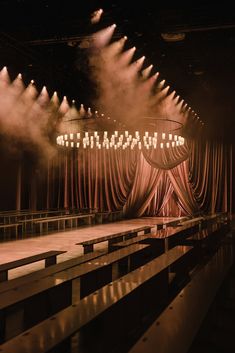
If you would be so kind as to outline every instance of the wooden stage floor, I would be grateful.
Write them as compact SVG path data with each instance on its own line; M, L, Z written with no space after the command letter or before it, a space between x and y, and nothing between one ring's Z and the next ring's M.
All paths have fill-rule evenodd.
M58 256L58 262L60 262L79 256L83 254L83 247L75 244L79 242L92 239L114 233L128 230L143 225L153 225L162 224L165 222L177 219L173 217L143 217L141 218L131 219L98 225L80 227L75 229L52 233L40 236L31 236L28 238L0 243L0 264L4 263L50 250L63 250L67 253ZM9 280L37 270L44 267L44 262L41 261L36 263L24 266L14 270L9 271ZM95 250L103 249L107 246L105 242L95 246Z

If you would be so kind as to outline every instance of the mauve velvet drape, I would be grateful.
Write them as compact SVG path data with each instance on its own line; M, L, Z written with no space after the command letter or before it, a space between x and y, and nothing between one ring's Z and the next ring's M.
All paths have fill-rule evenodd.
M192 151L189 161L189 179L192 189L192 191L198 204L199 208L205 212L209 212L213 213L219 210L224 211L228 211L229 204L232 190L228 190L231 183L231 170L230 159L231 149L229 145L213 142L207 142L199 144L193 144Z
M60 149L56 157L49 161L45 168L38 168L31 176L33 180L29 186L28 205L22 192L17 194L17 202L19 206L19 195L22 195L21 208L31 207L40 209L45 208L87 209L110 210L123 210L126 217L155 216L174 216L199 214L226 211L231 203L230 189L232 184L231 157L231 147L218 142L201 142L193 141L188 145L180 149L163 152L161 156L155 152L142 153L138 150L71 150Z
M128 195L131 191L137 164L137 154L135 151L91 150L77 151L79 150L61 150L56 161L54 159L49 167L49 176L54 173L52 177L48 179L48 183L47 190L50 190L51 186L57 184L57 192L54 187L50 197L49 208L58 207L83 209L87 208L91 209L108 210L120 210L124 205ZM56 198L56 194L59 195L57 199L57 204L53 204ZM56 168L57 172L53 173Z

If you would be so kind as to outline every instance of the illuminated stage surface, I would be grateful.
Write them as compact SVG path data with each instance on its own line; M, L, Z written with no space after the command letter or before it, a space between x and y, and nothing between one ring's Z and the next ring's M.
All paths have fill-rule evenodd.
M76 245L76 243L108 235L114 233L129 230L143 225L159 225L178 219L174 217L141 217L143 218L130 219L109 223L99 225L87 226L82 226L75 229L52 233L45 235L33 237L31 234L29 238L0 243L0 264L1 264L50 250L63 250L67 253L58 256L57 260L59 263L83 254L83 247L80 245ZM39 262L28 265L9 271L9 280L39 269L44 268L44 261L39 261ZM95 250L100 250L106 247L106 242L95 245Z

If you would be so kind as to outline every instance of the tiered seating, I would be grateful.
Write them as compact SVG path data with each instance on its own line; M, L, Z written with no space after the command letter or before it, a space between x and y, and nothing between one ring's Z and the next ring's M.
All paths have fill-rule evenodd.
M32 282L48 276L52 276L56 273L60 272L67 269L67 268L71 268L81 264L97 258L100 256L104 255L106 253L103 251L97 251L85 255L66 260L55 265L51 265L50 267L44 268L15 278L7 282L0 283L0 293L16 288L23 285L28 282Z
M108 235L78 243L76 244L78 245L82 245L84 249L84 254L87 253L94 251L94 245L99 243L108 242L108 246L109 250L112 250L113 244L114 244L123 240L129 239L138 235L138 233L142 232L145 234L151 233L151 228L154 228L154 226L142 226L137 228L136 228L125 231L114 233Z
M45 260L45 267L48 267L52 265L56 264L58 255L65 253L65 251L57 251L51 250L53 251L49 251L41 253L31 256L23 258L17 260L2 264L0 264L0 282L7 281L8 279L8 271L16 268L40 261Z
M156 299L162 304L167 296L169 283L168 281L169 267L179 261L183 261L185 256L191 251L191 247L175 247L147 264L145 270L141 267L103 287L91 294L55 314L51 317L31 328L25 333L20 334L2 345L3 352L11 352L12 348L16 346L19 353L27 351L37 353L46 352L67 338L75 333L89 323L95 320L101 321L104 325L105 335L105 352L113 343L113 339L123 339L127 333L126 329L134 323L140 325L145 316L156 304ZM141 296L143 290L146 294L146 301ZM112 325L109 323L112 316ZM123 316L126 318L123 322ZM44 342L42 345L42 337Z
M95 216L94 214L86 214L80 215L82 214L78 214L76 215L66 215L54 217L50 217L34 220L33 222L35 226L39 226L39 230L40 234L42 234L45 226L45 229L47 233L48 231L50 223L54 225L53 229L55 230L59 230L61 229L65 230L67 223L69 226L69 228L72 228L75 223L76 228L78 225L78 221L81 220L85 221L86 224L91 225L93 220Z
M12 223L8 224L0 224L0 235L2 232L5 238L7 231L11 231L13 230L15 237L17 240L19 233L19 231L20 229L22 233L22 225L19 223Z
M42 318L45 318L78 300L82 297L111 281L121 275L146 262L148 258L146 250L149 245L136 244L127 248L105 255L96 258L87 262L55 272L46 275L45 277L37 278L32 274L29 282L22 282L18 281L18 286L7 290L1 293L0 310L0 317L4 312L5 323L3 331L8 331L7 335L1 333L5 338L14 335L13 331L18 332L22 331L24 327L29 327L33 323L39 322ZM15 316L15 323L19 322L19 326L14 325L14 331L10 330L9 320L12 320L12 308L14 308ZM27 320L27 316L30 312L32 305L34 309L34 315ZM60 298L59 303L53 301L53 297ZM25 320L19 319L24 312Z
M233 264L233 254L230 246L223 244L221 248L217 251L213 257L193 278L175 298L149 328L139 339L128 353L143 353L141 352L155 353L157 348L157 352L162 353L173 353L177 352L186 353L188 350L213 300L216 293Z
M133 238L112 244L111 247L112 249L116 249L124 247L136 243L144 243L151 244L152 248L156 254L160 254L177 245L182 244L182 240L188 238L193 234L199 231L200 225L200 221L197 219L192 219L192 220L184 222L180 225L174 227L172 226L166 227L151 233L144 232L147 234L133 237Z
M157 225L157 229L163 229L167 227L176 226L180 225L183 222L189 219L189 217L188 216L184 216L182 217L175 218L172 220L165 220L160 224Z
M134 341L143 329L158 317L155 326L159 326L160 313L169 315L169 310L174 310L175 301L180 290L184 287L187 291L187 286L191 278L196 278L195 250L198 242L207 237L207 233L200 227L201 221L192 219L191 222L175 227L168 227L151 233L152 226L144 226L113 234L90 241L81 243L86 253L80 258L74 259L53 265L17 279L0 283L0 314L1 322L0 329L1 351L11 353L17 346L17 352L70 352L71 346L75 347L75 351L103 353L123 351L118 347ZM219 259L224 251L222 234L228 232L228 226L221 221L217 223L217 218L213 218L215 225L209 227L207 231L210 239L209 247L214 244L210 257L217 251ZM101 253L94 251L94 245L104 241L108 241L110 253ZM230 266L231 254L226 247L226 265L220 272L221 275L226 266ZM205 260L203 251L202 258L197 257L197 261L201 264ZM208 269L200 279L207 275ZM170 309L164 310L168 304ZM178 245L181 241L185 245ZM214 264L211 268L215 270ZM85 250L86 245L90 246ZM182 292L180 298L182 302ZM178 312L177 317L181 317Z
M46 210L34 211L30 210L16 211L6 211L0 213L0 235L2 234L4 240L13 238L17 239L23 235L40 233L41 234L50 230L64 230L67 228L77 227L84 224L89 225L96 223L112 222L122 219L122 211L101 212L95 209L74 209L70 210L64 209L59 210Z
M97 224L102 224L108 222L112 222L120 220L123 218L123 212L122 210L119 210L115 211L99 211L95 212L95 220Z

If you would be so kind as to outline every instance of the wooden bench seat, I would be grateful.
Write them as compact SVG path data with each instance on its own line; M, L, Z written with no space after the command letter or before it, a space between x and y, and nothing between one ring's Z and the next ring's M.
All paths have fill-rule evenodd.
M14 287L11 289L2 293L1 296L0 306L0 310L6 307L8 307L22 300L24 300L32 296L48 290L51 288L59 286L66 282L69 282L75 280L92 272L95 272L103 267L115 264L115 268L112 272L112 265L110 268L110 281L113 277L113 271L116 276L116 263L123 260L124 258L128 258L127 265L130 270L131 260L137 253L142 254L147 247L148 249L148 245L140 244L135 244L131 246L127 248L121 249L114 252L105 254L97 258L92 259L89 261L76 265L71 268L66 267L60 271L51 273L45 277L41 278L41 279L36 286L35 283L29 282L23 284L18 287Z
M71 304L80 300L80 298L110 282L119 276L146 262L148 259L148 252L146 252L149 246L145 244L135 244L129 247L119 250L70 268L65 268L64 270L54 273L40 279L21 284L17 287L15 287L0 294L0 317L3 317L2 322L6 323L0 327L0 337L3 341L9 335L4 332L8 332L11 337L11 333L10 323L12 319L13 315L12 309L14 308L15 318L15 323L20 321L19 328L22 332L22 326L29 327L34 323L38 322L39 318L45 318ZM5 330L1 333L1 327L9 327ZM54 301L55 296L61 299L58 301ZM33 305L34 315L30 315ZM21 320L23 314L26 320Z
M104 255L106 251L97 251L90 253L64 261L54 265L40 269L22 276L18 277L6 282L1 282L0 285L0 293L8 291L21 286L27 283L33 282L54 274L71 268L86 262L96 259L96 258Z
M168 220L166 219L165 221L165 218L161 224L157 224L157 228L158 230L166 228L170 226L176 226L180 224L184 221L188 219L188 216L182 216L184 217L180 217Z
M155 257L163 253L165 250L164 244L161 238L156 237L156 235L150 233L150 234L143 235L139 235L130 239L122 241L122 242L112 244L111 249L111 250L115 250L129 246L133 244L139 243L140 244L146 244L150 245L151 249L150 247L149 253L154 257Z
M200 231L181 241L182 246L183 245L187 245L194 246L197 252L197 254L199 258L203 256L207 253L209 253L213 252L215 248L219 245L221 239L228 233L229 229L228 225L227 224L219 223L215 223Z
M203 221L204 219L204 217L198 217L194 218L188 219L182 222L181 221L181 225L184 225L182 226L187 225L193 223L199 223Z
M231 249L231 245L223 244L218 250L211 260L202 268L197 272L189 283L175 298L167 307L160 316L159 315L146 332L138 340L129 351L129 353L141 353L145 352L152 353L156 353L156 346L158 353L173 353L177 352L184 353L188 352L192 342L203 320L206 315L211 304L214 299L215 295L222 283L233 263L233 257Z
M155 235L148 234L150 235L139 235L130 239L122 241L123 242L115 243L112 245L113 249L117 249L121 248L137 243L142 242L146 240L151 238L155 239L157 238L153 236Z
M95 213L95 217L96 223L101 224L105 222L103 221L113 222L119 220L121 220L123 215L123 211L121 210L117 210L119 211L102 211L104 212L99 211Z
M44 225L46 225L46 231L48 231L48 227L49 223L53 223L57 225L57 229L59 230L62 224L62 229L65 229L66 223L66 221L69 222L70 228L74 227L73 226L74 220L75 222L76 228L78 225L78 220L88 220L87 223L87 224L91 224L92 223L92 219L94 219L95 215L96 214L80 214L78 215L72 215L56 217L50 217L37 220L33 222L36 226L39 225L39 228L40 234L43 233Z
M0 264L0 282L7 281L8 279L8 271L19 267L43 260L45 260L45 267L47 267L56 264L57 256L61 254L67 252L65 251L57 251L51 250L53 251L49 251L20 259L9 262L8 263Z
M3 231L4 234L6 231L6 230L10 230L13 229L15 233L15 237L17 238L19 233L19 229L23 230L22 229L22 225L19 223L12 223L8 224L0 224L0 235Z
M140 235L133 238L116 243L112 244L112 248L115 249L121 248L136 243L147 243L154 247L154 251L159 254L177 245L181 245L182 244L181 240L189 237L193 234L198 231L198 228L194 222L193 223L189 223L184 226L173 227L169 227L158 230L154 233L150 233L145 235Z
M37 221L41 221L46 220L50 218L52 218L51 219L64 217L64 215L59 215L55 216L49 216L43 217L45 216L26 218L19 220L19 222L22 226L22 228L24 232L29 228L28 226L28 224L33 231L34 229L34 227Z
M109 250L112 250L112 246L114 243L122 241L135 236L140 232L144 232L144 234L147 234L151 232L151 229L155 226L143 226L136 228L116 233L111 234L97 238L96 238L82 242L77 243L76 245L82 245L84 250L84 254L94 251L94 245L103 242L108 241L108 246Z
M7 213L0 214L0 219L2 219L4 224L5 223L8 224L12 222L18 222L24 220L43 217L47 217L51 215L57 216L60 215L67 213L67 211L65 210L48 210L34 211L30 210L32 211L18 211Z
M166 300L168 292L168 282L169 266L179 261L183 261L185 257L191 252L191 247L175 247L147 264L112 282L106 285L79 301L39 323L35 326L2 344L1 349L7 353L13 352L17 346L17 353L33 352L36 353L43 353L48 351L73 335L73 342L77 339L76 333L90 323L96 323L99 328L99 335L96 337L108 346L105 351L110 351L114 341L125 340L128 328L130 329L131 324L140 325L145 316L156 304ZM91 340L89 334L89 341L97 344L96 340Z
M186 238L193 234L199 230L199 226L198 223L189 223L185 225L183 225L173 226L158 230L156 233L156 237L159 238L159 246L165 251L177 245L181 245L181 240Z

